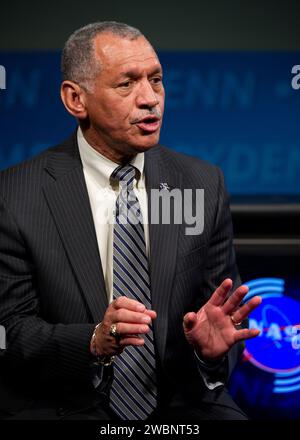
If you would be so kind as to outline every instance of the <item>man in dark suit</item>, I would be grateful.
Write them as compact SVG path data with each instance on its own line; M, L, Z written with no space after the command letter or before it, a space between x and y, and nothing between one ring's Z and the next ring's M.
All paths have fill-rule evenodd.
M65 107L80 122L77 132L60 146L49 149L34 159L0 173L0 324L6 328L7 348L2 352L1 369L5 397L0 402L2 413L17 419L149 419L199 420L204 419L246 419L226 390L226 382L242 348L241 341L256 336L258 332L240 325L261 300L257 298L239 306L248 289L240 284L234 256L230 213L221 171L212 165L171 151L158 144L164 106L164 92L161 66L153 47L138 30L120 23L105 22L86 26L71 35L63 51L61 96ZM166 195L174 190L204 189L204 227L201 234L187 233L187 220L165 222L159 212L156 223L152 221L156 214L152 194L170 201ZM137 222L121 222L124 205L136 214ZM185 202L198 213L197 199L192 198ZM176 215L174 204L170 214Z

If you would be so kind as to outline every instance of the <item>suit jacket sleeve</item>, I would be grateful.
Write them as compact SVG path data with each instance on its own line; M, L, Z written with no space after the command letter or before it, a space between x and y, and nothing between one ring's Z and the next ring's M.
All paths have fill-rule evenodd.
M232 293L241 283L236 263L235 254L233 243L233 232L229 200L225 187L223 174L219 168L217 168L219 183L218 197L219 197L214 227L212 231L205 267L203 279L203 291L206 301L225 278L231 278L233 281L233 286ZM220 364L220 370L216 369L211 376L211 381L216 382L221 381L226 382L237 362L243 350L243 343L238 343L232 348L228 354L226 361ZM206 370L209 374L210 369ZM203 369L203 365L200 367Z
M30 375L35 374L36 379L43 379L44 383L54 378L79 384L83 383L87 386L92 387L89 365L90 358L89 349L89 343L95 324L50 324L39 317L39 295L36 288L35 270L30 257L28 249L13 215L4 199L0 196L0 324L6 328L8 344L4 356L10 368L24 375L25 371L30 370ZM54 296L60 292L53 292Z

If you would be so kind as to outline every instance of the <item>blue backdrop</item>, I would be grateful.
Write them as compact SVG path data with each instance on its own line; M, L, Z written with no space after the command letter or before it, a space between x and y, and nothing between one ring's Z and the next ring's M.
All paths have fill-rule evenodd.
M171 148L206 159L220 166L225 174L228 187L232 195L300 195L300 147L299 132L300 90L294 90L291 85L293 66L300 63L300 52L161 52L159 55L164 68L166 92L166 110L161 141ZM56 52L38 53L0 53L0 64L6 68L6 90L0 90L0 169L10 166L67 137L75 127L75 123L64 109L59 97L60 75L59 70L60 54Z

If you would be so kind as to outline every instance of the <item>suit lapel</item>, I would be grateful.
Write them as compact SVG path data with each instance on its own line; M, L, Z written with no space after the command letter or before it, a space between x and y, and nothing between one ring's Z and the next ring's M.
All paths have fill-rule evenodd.
M46 170L54 179L42 189L53 217L74 274L79 284L84 299L89 309L94 322L99 322L102 318L108 305L104 280L94 224L81 163L75 136L65 148L53 150L48 160Z
M104 279L92 214L76 139L75 135L69 142L59 149L53 150L49 156L46 171L54 178L43 188L44 194L53 217L74 274L77 280L94 322L101 320L108 305ZM149 232L150 238L150 268L152 303L153 309L157 311L158 316L154 323L154 332L159 355L163 360L168 326L168 312L176 264L179 225L171 223L170 225L158 224L151 224L151 189L159 189L160 183L166 183L172 188L181 188L181 174L170 168L163 157L160 148L156 147L145 154L145 170L148 199Z
M168 325L168 313L173 281L175 272L177 253L177 242L179 227L180 225L172 223L170 224L151 224L151 216L152 212L151 199L151 190L158 189L161 183L167 184L171 189L176 188L181 188L181 174L170 168L162 156L161 149L157 147L145 153L145 172L148 197L148 210L149 224L150 246L150 267L152 307L157 313L157 318L154 322L154 331L157 349L162 360L164 356Z

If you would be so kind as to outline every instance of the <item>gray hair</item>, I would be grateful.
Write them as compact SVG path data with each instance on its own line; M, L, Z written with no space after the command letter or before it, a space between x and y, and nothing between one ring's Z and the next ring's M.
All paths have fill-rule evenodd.
M88 91L92 91L91 82L101 70L101 66L99 61L95 59L94 48L94 40L96 36L102 33L111 33L125 39L133 40L143 36L143 34L137 29L126 24L113 21L106 21L89 24L75 31L68 39L62 51L61 66L62 80L70 80L79 84Z

